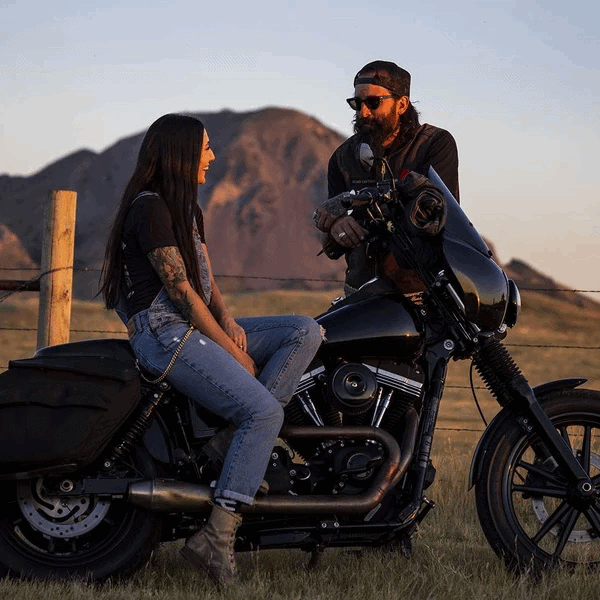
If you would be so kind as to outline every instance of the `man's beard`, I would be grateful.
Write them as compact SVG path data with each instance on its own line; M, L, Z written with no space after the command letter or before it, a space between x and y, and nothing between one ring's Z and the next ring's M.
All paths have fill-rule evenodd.
M382 145L388 138L399 130L399 119L393 117L379 118L372 116L368 118L361 117L357 114L354 119L353 124L354 131L358 138L359 142L369 144L375 156L383 156L384 152Z

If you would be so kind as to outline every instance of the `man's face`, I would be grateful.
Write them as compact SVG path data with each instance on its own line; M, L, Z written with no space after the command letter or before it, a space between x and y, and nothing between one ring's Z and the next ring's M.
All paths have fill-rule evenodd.
M407 96L400 97L386 98L381 99L378 107L370 110L367 105L362 103L360 109L356 111L354 122L354 132L359 135L360 140L369 144L376 155L381 154L393 141L400 129L400 117L407 110L409 101ZM355 88L355 97L362 99L372 96L387 96L391 94L388 89L378 85L368 84L357 84Z

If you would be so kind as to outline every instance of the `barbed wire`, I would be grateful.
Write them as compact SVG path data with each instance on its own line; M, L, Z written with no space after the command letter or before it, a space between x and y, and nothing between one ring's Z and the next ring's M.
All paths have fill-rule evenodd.
M9 297L16 293L23 291L32 291L34 292L38 290L27 290L26 288L32 286L32 284L41 282L42 277L60 271L69 270L73 271L74 270L72 265L64 267L59 267L52 269L50 269L40 274L36 277L26 281L20 282L20 285L13 290L8 291L7 293L0 297L0 304Z
M535 344L513 343L506 343L505 346L510 347L541 348L548 349L566 349L589 350L600 350L600 346L561 345L551 344ZM70 329L70 333L97 333L102 334L125 335L126 331L124 331L89 329ZM37 328L29 327L0 327L0 331L37 331Z
M67 266L49 270L28 281L23 282L17 289L8 291L4 296L0 296L0 303L13 294L18 292L28 287L34 282L39 282L43 276L47 275L53 272L70 269L77 272L100 272L100 269L90 268L75 268L71 266ZM246 279L259 279L281 281L303 281L324 282L343 283L342 280L323 278L288 278L268 276L224 275L214 275L217 277L224 277ZM541 344L507 343L506 347L515 347L549 349L600 350L600 346L563 345L555 344ZM521 288L521 290L555 292L560 291L578 293L600 293L600 290L554 289L556 288ZM122 335L125 333L112 330L82 329L71 329L70 333L94 333L103 334ZM37 331L37 328L30 328L0 327L0 331ZM14 271L23 270L40 270L32 267L23 268L14 267L0 267L0 270Z
M282 281L301 281L324 282L338 283L343 284L345 280L339 279L303 277L289 277L267 276L220 274L215 274L215 277L222 278L247 279L252 279ZM600 289L557 288L523 287L519 287L520 290L529 291L552 292L587 293L600 293ZM0 271L39 271L39 268L33 267L0 267ZM73 267L73 272L100 273L102 269L83 267ZM32 281L50 273L51 271L42 273ZM64 267L65 269L70 267Z

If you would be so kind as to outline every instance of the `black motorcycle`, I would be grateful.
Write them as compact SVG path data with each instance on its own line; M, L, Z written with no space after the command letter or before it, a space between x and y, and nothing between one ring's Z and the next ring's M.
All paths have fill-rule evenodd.
M437 255L424 261L403 226L406 216L401 184L390 178L347 198L348 206L360 211L373 236L371 243L394 250L423 283L425 290L416 302L405 297L388 277L372 280L316 318L328 336L286 408L284 426L265 475L270 492L256 497L238 532L236 549L299 548L312 552L314 560L325 547L387 547L409 554L413 532L435 504L423 494L436 477L430 456L449 360L470 360L502 408L482 435L474 455L470 476L481 524L490 545L512 570L544 569L568 563L592 564L600 560L600 451L597 440L600 427L600 392L577 388L587 380L580 378L551 381L532 389L503 345L507 327L515 325L521 304L517 287L492 259L489 249L434 171L429 178L445 193L447 223L436 241ZM172 388L166 380L151 381L136 369L135 359L126 340L102 339L44 348L23 362L37 367L78 371L80 377L114 378L138 384L140 397L107 425L97 426L97 450L82 459L56 461L16 471L0 466L0 574L45 578L91 577L97 580L131 573L146 562L159 542L187 538L201 527L209 514L215 467L202 452L203 445L225 425ZM85 417L59 432L39 430L50 440L75 434L97 417Z

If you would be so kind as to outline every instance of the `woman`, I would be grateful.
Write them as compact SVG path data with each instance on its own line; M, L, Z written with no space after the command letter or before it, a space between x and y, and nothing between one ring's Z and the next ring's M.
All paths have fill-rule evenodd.
M182 550L183 556L220 583L236 582L237 572L233 550L236 530L241 521L240 505L252 503L264 475L270 454L283 421L283 409L321 342L320 327L312 318L295 315L233 319L214 280L205 243L202 212L197 203L197 185L205 183L206 173L215 157L202 122L190 116L170 114L158 119L148 130L141 145L136 168L126 188L108 241L103 269L101 289L108 309L124 305L131 345L142 368L156 376L167 373L166 377L176 388L203 406L232 423L235 428L214 493L214 506L205 528L191 537Z

